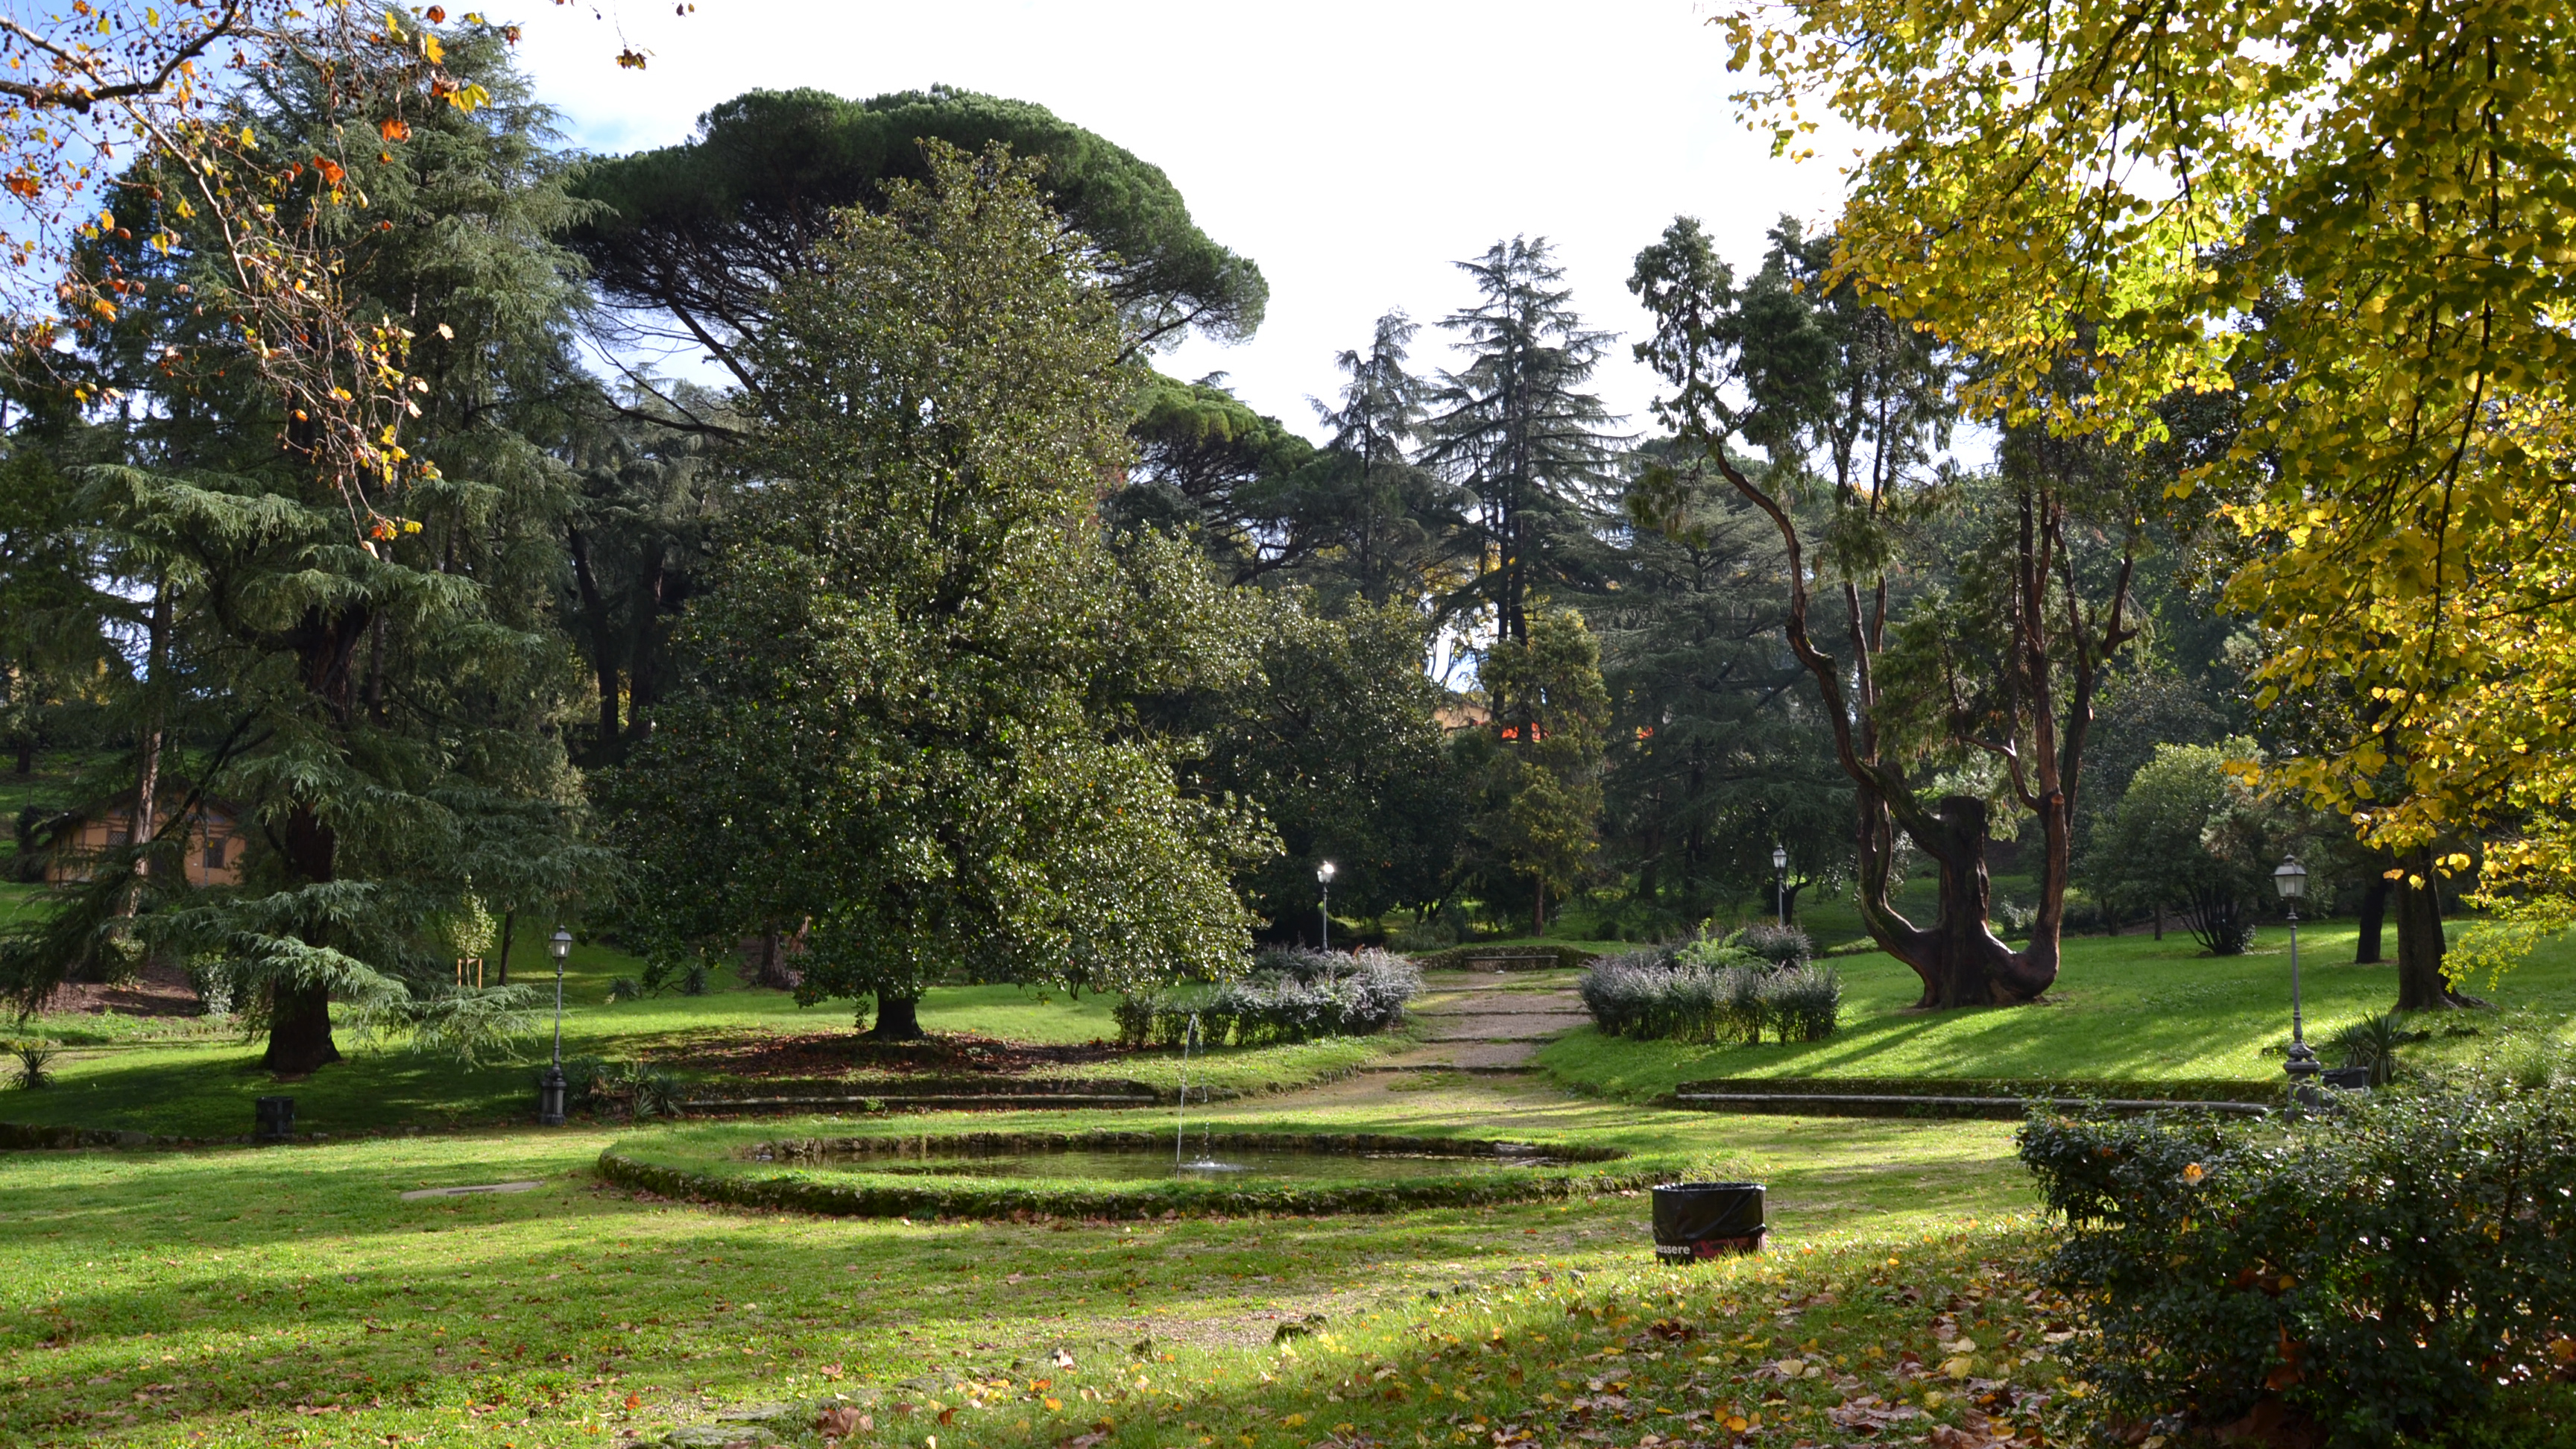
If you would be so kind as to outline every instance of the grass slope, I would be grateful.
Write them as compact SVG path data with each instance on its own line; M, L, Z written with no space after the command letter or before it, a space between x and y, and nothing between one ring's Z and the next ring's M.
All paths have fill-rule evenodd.
M726 1405L841 1393L872 1419L856 1444L1045 1444L1102 1431L1109 1447L1305 1445L1345 1422L1383 1443L1448 1443L1516 1415L1679 1434L1715 1413L1815 1437L1824 1407L1864 1388L1921 1405L1938 1386L1894 1378L1900 1351L1939 1361L1935 1339L1957 1331L1994 1345L1978 1368L2045 1383L2049 1367L1997 1351L2008 1318L2022 1347L2038 1343L2036 1311L1986 1285L1979 1260L2017 1252L2027 1229L1998 1221L2029 1204L2004 1125L1723 1119L1571 1101L1530 1085L1467 1084L1395 1098L1357 1083L1315 1094L1297 1121L1338 1130L1510 1129L1690 1154L1772 1184L1776 1245L1770 1257L1674 1274L1649 1263L1643 1196L1380 1216L1094 1225L829 1220L713 1210L600 1190L587 1165L617 1133L578 1130L189 1153L20 1154L0 1160L0 1443L268 1445L278 1443L583 1446L708 1418ZM402 1189L515 1179L542 1183L527 1194L401 1202ZM1331 1335L1281 1352L1269 1346L1276 1325L1321 1313ZM1127 1125L1105 1114L1025 1114L1010 1126ZM1703 1336L1687 1353L1649 1330L1660 1319ZM1820 1373L1782 1379L1780 1356L1804 1356Z
M2255 950L2237 958L2202 957L2188 936L2068 939L2058 984L2035 1006L1910 1013L1921 986L1911 970L1882 953L1836 960L1847 988L1840 1027L1832 1038L1814 1043L1715 1046L1609 1038L1585 1027L1547 1046L1537 1059L1541 1068L1569 1087L1635 1100L1656 1097L1684 1081L1724 1077L1937 1078L2025 1078L2142 1081L2185 1079L2271 1080L2279 1074L2290 1028L2287 932L2267 926ZM2353 966L2354 927L2332 924L2301 929L2303 993L2309 1039L2317 1042L2342 1025L2393 1006L2396 990L2394 965ZM2576 1010L2576 944L2559 941L2488 990L2507 1016L2563 1024ZM2410 1050L2410 1059L2430 1063L2477 1049L2479 1038L2439 1036ZM2504 1021L2484 1013L2463 1013L2426 1025L2496 1031Z

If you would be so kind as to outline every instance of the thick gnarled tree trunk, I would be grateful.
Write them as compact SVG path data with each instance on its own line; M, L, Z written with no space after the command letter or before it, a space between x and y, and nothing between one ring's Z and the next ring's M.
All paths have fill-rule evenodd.
M2406 861L2407 876L2391 884L2396 907L2398 980L2397 1011L2408 1012L2443 1009L2473 1004L2470 999L2452 990L2442 971L2446 942L2440 914L2439 881L2430 850L2423 850Z
M2016 800L2035 817L2042 836L2037 913L2028 945L2016 952L1991 931L1987 806L1979 799L1953 795L1927 804L1900 763L1882 751L1874 715L1878 701L1874 665L1885 646L1886 584L1879 579L1866 600L1855 582L1842 585L1852 652L1848 663L1819 649L1810 634L1807 564L1795 521L1785 507L1713 448L1710 455L1741 494L1771 517L1785 547L1790 603L1785 629L1793 652L1818 686L1840 764L1856 786L1858 906L1873 939L1922 978L1921 1009L2024 1003L2041 996L2058 976L2076 797L2096 688L2104 668L2136 631L2125 620L2136 539L2130 538L2107 602L2089 611L2071 581L2063 504L2047 489L2024 487L2019 496L2009 690L2018 705L2002 739L1964 738L2002 760ZM1893 908L1890 886L1898 830L1934 861L1940 882L1936 917L1927 930Z
M899 996L880 994L876 1001L876 1021L864 1035L868 1039L882 1041L907 1041L923 1039L926 1035L918 1020L919 995Z

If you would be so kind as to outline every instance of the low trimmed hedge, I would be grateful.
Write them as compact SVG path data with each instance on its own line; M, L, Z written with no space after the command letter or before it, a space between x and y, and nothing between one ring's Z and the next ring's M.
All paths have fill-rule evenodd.
M1508 962L1507 969L1580 969L1601 958L1598 953L1567 945L1533 945L1489 946L1461 945L1426 954L1416 954L1412 958L1422 970L1462 970L1481 962Z
M2021 1132L2020 1154L2068 1230L2047 1271L2055 1285L2081 1302L2092 1330L2070 1345L2078 1374L2098 1386L2114 1419L2223 1433L2249 1427L2265 1442L2482 1445L2564 1440L2550 1430L2576 1377L2576 1091L2480 1096L2401 1092L2290 1126L2036 1115Z
M1372 949L1346 956L1308 950L1278 950L1261 953L1248 980L1220 982L1212 988L1137 992L1121 998L1113 1008L1123 1047L1182 1047L1194 1022L1199 1026L1199 1045L1245 1047L1296 1044L1328 1037L1372 1035L1394 1024L1423 987L1419 970L1407 958Z
M1044 1217L1131 1218L1269 1213L1313 1215L1487 1205L1578 1196L1647 1187L1683 1174L1688 1164L1680 1157L1636 1156L1611 1148L1372 1134L1221 1132L1206 1140L1215 1148L1411 1152L1486 1158L1526 1155L1577 1159L1571 1165L1462 1171L1458 1176L1316 1185L1245 1186L1198 1180L1123 1181L871 1178L863 1171L799 1166L850 1153L887 1157L1169 1148L1170 1133L1117 1131L761 1138L720 1130L614 1144L598 1160L603 1178L666 1196L839 1216L1005 1218ZM742 1153L768 1150L769 1161L746 1160ZM711 1149L728 1142L743 1144L733 1152Z
M1783 1042L1823 1040L1836 1028L1842 989L1839 974L1829 967L1802 965L1775 967L1736 946L1715 945L1694 959L1699 942L1676 957L1664 952L1633 953L1597 962L1577 985L1584 1006L1604 1035L1711 1043L1738 1037L1758 1045L1767 1029Z

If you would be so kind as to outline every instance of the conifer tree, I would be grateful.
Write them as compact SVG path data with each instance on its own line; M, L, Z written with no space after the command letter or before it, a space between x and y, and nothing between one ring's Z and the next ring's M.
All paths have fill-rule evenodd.
M684 682L618 784L620 836L639 865L636 924L658 955L716 954L768 929L805 930L800 997L872 999L879 1038L917 1036L920 992L942 979L1041 981L1100 990L1233 969L1247 947L1249 918L1228 884L1230 868L1269 845L1252 821L1176 788L1174 746L1137 727L1131 700L1238 678L1245 668L1227 598L1186 542L1150 532L1113 550L1093 514L1103 483L1128 463L1120 317L1079 235L1069 234L1038 191L1036 168L997 148L975 158L931 142L928 183L889 182L884 214L846 211L814 274L787 284L774 326L745 344L754 420L711 584L683 626Z
M1599 544L1591 530L1608 515L1618 483L1613 473L1624 439L1614 432L1617 422L1596 396L1584 390L1613 335L1584 327L1546 238L1498 241L1481 258L1456 264L1474 280L1478 301L1441 321L1467 356L1463 367L1445 372L1429 401L1422 464L1461 484L1476 500L1476 537L1484 557L1477 577L1446 601L1452 610L1490 610L1497 637L1513 642L1529 638L1529 596L1553 583L1580 579L1595 567Z
M316 210L350 291L388 333L406 333L419 419L404 436L430 461L396 504L412 524L351 519L338 489L293 448L294 432L195 301L221 240L168 252L103 236L87 260L123 283L129 302L114 326L94 330L86 359L99 379L145 400L122 461L85 470L87 504L166 607L166 683L151 678L176 749L143 838L52 917L0 945L0 979L18 1002L38 1002L72 972L123 970L128 942L180 959L225 987L278 1073L306 1073L338 1060L333 1009L471 1050L519 1025L517 993L453 988L441 920L506 890L519 905L564 908L599 862L577 839L576 789L552 726L568 682L548 607L563 478L544 444L559 431L575 286L567 259L548 239L570 219L561 159L546 148L548 117L508 62L501 28L474 22L445 30L447 63L495 97L471 116L450 109L384 128L382 146L336 181L366 205ZM178 867L192 807L211 798L231 803L246 826L239 887L192 892ZM310 141L339 122L337 79L281 66L253 117L262 134ZM128 189L150 194L148 170Z

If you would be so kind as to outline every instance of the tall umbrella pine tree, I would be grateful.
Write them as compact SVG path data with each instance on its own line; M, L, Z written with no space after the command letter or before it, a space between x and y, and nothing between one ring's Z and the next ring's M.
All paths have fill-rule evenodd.
M1482 561L1477 576L1449 602L1453 611L1489 611L1498 640L1527 640L1532 595L1554 583L1584 578L1599 546L1595 528L1608 520L1619 482L1612 473L1626 439L1614 431L1619 422L1586 387L1613 335L1584 328L1545 238L1497 241L1482 258L1456 264L1473 279L1479 299L1440 323L1455 335L1466 364L1445 374L1429 399L1421 463L1463 486L1474 497Z
M456 991L437 947L438 917L497 889L568 898L598 859L573 832L576 789L549 726L571 687L549 613L562 469L547 456L577 297L566 258L547 240L571 220L545 127L494 26L464 25L442 31L449 65L491 91L496 104L471 116L444 109L384 125L381 148L333 176L319 170L231 178L237 186L340 187L366 204L312 211L361 307L409 338L420 416L404 437L437 470L395 500L404 521L355 521L292 447L298 420L280 416L228 355L211 246L166 254L106 238L88 257L130 301L114 324L87 334L101 378L144 400L128 463L90 469L87 492L124 550L166 578L172 667L191 682L183 720L189 789L234 801L249 827L241 887L189 892L181 870L153 870L137 930L146 942L226 977L248 1027L267 1031L267 1067L306 1073L338 1059L333 1007L467 1049L518 1026L514 993ZM10 995L30 1004L100 951L120 874L111 869L66 910L0 949ZM340 123L323 77L278 71L248 119L282 145ZM165 786L173 807L142 854L177 864L184 799Z
M889 182L883 213L844 212L813 273L787 282L770 326L744 346L752 416L709 585L683 621L680 682L617 782L618 830L638 864L637 925L659 957L727 952L746 935L804 928L800 997L873 1000L879 1038L917 1035L920 991L939 979L1042 981L1100 989L1232 969L1248 946L1250 920L1228 883L1238 858L1272 848L1264 828L1176 788L1172 749L1138 728L1128 699L1223 682L1252 663L1228 643L1231 603L1187 542L1151 532L1113 549L1094 515L1103 484L1128 463L1125 330L1087 247L1045 204L1035 167L997 148L973 157L932 141L927 183Z

